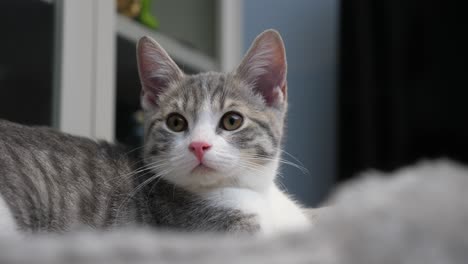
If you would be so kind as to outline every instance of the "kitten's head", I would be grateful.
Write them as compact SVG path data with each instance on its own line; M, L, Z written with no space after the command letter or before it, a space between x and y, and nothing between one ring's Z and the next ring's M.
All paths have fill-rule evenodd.
M163 49L152 39L144 37L139 41L137 50L140 79L142 84L141 104L145 112L145 146L144 155L146 163L158 175L184 188L197 192L219 187L240 187L260 190L270 185L273 181L277 168L286 107L286 58L282 39L276 31L268 30L259 35L236 70L230 73L217 73L211 72L194 75L185 75Z

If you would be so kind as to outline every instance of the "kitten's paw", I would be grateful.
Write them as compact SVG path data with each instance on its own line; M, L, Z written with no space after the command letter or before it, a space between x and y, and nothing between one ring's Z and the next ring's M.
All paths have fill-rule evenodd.
M230 217L230 219L224 223L225 227L223 230L229 233L238 234L257 234L261 232L261 227L257 215L251 214L246 214L237 210L235 211L239 214L233 217Z

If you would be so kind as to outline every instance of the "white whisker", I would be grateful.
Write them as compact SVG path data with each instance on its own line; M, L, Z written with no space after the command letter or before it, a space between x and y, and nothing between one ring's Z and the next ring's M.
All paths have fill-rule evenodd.
M153 181L158 178L171 171L172 170L169 169L162 171L159 173L152 176L145 180L136 187L134 189L124 200L118 208L117 211L117 215L118 217L123 206L124 207L131 199L135 198L133 197L146 186Z

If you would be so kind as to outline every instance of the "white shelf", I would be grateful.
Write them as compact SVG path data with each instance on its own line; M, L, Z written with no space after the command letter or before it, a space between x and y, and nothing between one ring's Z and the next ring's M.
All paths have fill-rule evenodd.
M193 48L187 46L161 33L153 31L138 23L122 15L118 14L117 17L117 25L116 29L118 34L122 37L130 41L136 42L143 36L149 36L157 41L171 56L174 60L182 66L186 66L199 71L214 71L219 70L218 62L212 58Z
M198 71L220 71L220 66L218 61L211 57L204 54L198 50L187 46L174 39L159 32L156 32L122 15L117 14L117 24L116 26L117 34L126 39L135 43L143 36L149 36L157 41L171 56L179 64ZM40 0L50 4L56 0Z

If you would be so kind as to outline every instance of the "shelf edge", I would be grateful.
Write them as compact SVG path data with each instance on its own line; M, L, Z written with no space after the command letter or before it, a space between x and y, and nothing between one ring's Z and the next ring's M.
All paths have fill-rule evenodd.
M122 15L118 14L117 17L117 24L116 26L117 34L128 40L136 43L143 36L149 36L157 41L171 56L174 60L180 64L182 68L185 66L192 69L200 71L215 71L219 69L218 63L213 59L197 50L184 45L178 41L158 32L155 32L141 25Z

